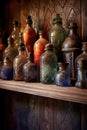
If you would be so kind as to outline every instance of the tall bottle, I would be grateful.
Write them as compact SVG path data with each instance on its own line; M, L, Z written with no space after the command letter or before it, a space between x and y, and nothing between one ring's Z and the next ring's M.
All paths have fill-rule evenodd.
M13 24L13 30L10 36L11 37L14 39L14 48L15 46L18 50L19 44L19 36L20 30L18 21L14 21Z
M66 32L64 28L62 26L62 19L59 14L56 14L56 16L53 20L53 26L50 31L49 34L49 39L51 43L52 44L53 44L55 52L57 56L57 60L58 62L62 62L63 61L62 50L61 52L62 46L62 45L66 37Z
M75 66L75 60L77 56L81 53L81 41L79 36L77 32L77 30L78 28L76 23L71 22L69 28L69 33L67 37L63 43L62 49L65 62L69 63L69 69L71 77L72 82L73 86L76 80L76 75L75 71L76 73Z
M20 35L20 44L18 49L19 53L15 58L13 63L14 75L14 80L16 80L20 81L24 80L23 73L23 66L27 61L27 55L25 49L25 47L23 41L22 32Z
M26 19L26 26L23 33L23 37L25 46L27 53L31 52L33 55L33 46L36 40L36 35L35 31L32 26L32 20L31 16L27 16Z
M44 51L45 45L49 42L44 38L43 33L41 30L39 33L39 38L34 44L34 63L38 66L36 67L40 67L40 57Z
M83 42L82 52L83 51L78 57L77 57L75 61L76 65L75 68L76 66L76 73L77 71L76 76L77 80L75 86L79 88L87 88L87 42Z
M55 52L54 54L54 49L52 44L49 43L45 45L45 52L41 55L40 60L40 80L42 83L49 84L54 84L55 82L55 78L57 71L57 58Z
M5 49L3 53L3 57L6 58L4 57L8 57L11 61L13 64L13 59L18 55L18 51L14 46L14 39L11 37L9 37L8 40L8 45Z

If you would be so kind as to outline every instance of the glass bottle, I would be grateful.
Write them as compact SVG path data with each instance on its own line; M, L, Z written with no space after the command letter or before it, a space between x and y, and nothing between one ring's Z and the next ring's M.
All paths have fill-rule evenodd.
M43 32L41 30L39 33L39 38L34 44L34 63L38 66L36 67L40 67L40 57L44 51L45 46L48 42L43 36Z
M11 62L8 57L5 57L4 60L3 67L2 65L1 72L1 79L6 80L12 80L13 78L13 66Z
M53 20L53 26L50 31L49 34L49 39L51 43L52 44L53 44L55 52L57 56L57 60L58 62L62 62L63 61L62 50L61 52L62 46L62 45L66 37L66 32L64 28L62 26L62 19L59 14L56 14L55 18Z
M83 52L76 58L75 62L76 66L75 65L76 69L76 73L77 71L76 78L77 76L77 81L75 85L76 87L83 88L87 88L87 42L83 42L82 50Z
M58 62L58 67L59 69L57 74L56 75L55 81L57 86L62 86L60 87L65 86L67 87L71 85L71 79L68 69L68 63L64 63L60 62L59 64Z
M67 37L63 43L62 48L64 60L65 62L69 63L69 69L71 77L72 83L73 86L76 80L76 75L75 71L76 73L75 66L75 60L77 56L81 53L81 41L79 36L77 32L77 30L78 28L76 23L72 22L71 21L69 28L69 33Z
M28 57L28 61L23 67L24 80L27 82L36 82L37 80L37 67L35 63L34 64L32 58L33 58L31 53L29 53Z
M83 59L85 58L80 58L77 62L77 80L75 84L76 87L84 89L82 88L86 88L87 90L87 60Z
M4 57L8 57L11 61L13 64L13 59L18 55L18 51L15 47L14 49L14 39L11 37L9 37L8 40L8 45L5 49L3 53L3 57L6 58Z
M11 37L14 39L14 47L18 49L19 45L19 34L20 32L19 25L18 21L14 21L13 24L13 30L10 36Z
M16 80L20 81L24 80L23 73L23 66L27 61L27 55L25 49L24 42L23 44L22 32L20 35L20 44L18 49L19 53L15 58L13 62L14 76L14 80Z
M54 84L55 82L55 76L57 72L57 58L55 52L54 54L54 49L52 44L49 43L45 45L45 52L41 55L40 60L40 80L42 83L49 84Z
M33 46L36 40L36 35L35 31L32 26L32 21L31 16L27 16L26 19L26 26L23 33L23 37L26 50L27 54L30 52L33 54Z

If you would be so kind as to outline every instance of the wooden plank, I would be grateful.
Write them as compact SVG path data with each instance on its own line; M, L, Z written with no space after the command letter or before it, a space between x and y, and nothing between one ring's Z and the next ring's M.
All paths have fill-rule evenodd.
M87 90L85 89L79 89L75 87L61 87L54 85L50 85L39 83L29 83L22 81L8 81L0 80L0 88L13 91L20 92L28 94L38 95L39 96L48 97L50 98L62 100L74 102L85 104L87 104Z

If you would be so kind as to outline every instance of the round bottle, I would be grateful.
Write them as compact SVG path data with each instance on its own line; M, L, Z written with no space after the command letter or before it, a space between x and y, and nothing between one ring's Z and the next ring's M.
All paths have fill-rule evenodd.
M52 44L53 44L55 52L57 56L57 60L58 62L62 62L63 61L63 57L61 49L62 49L62 45L66 37L66 32L64 28L62 26L62 19L59 14L56 14L56 16L53 20L53 26L50 31L49 34L49 39L51 43Z
M5 57L4 60L3 67L2 65L1 72L1 79L6 80L12 80L13 78L13 67L11 62L8 57Z
M37 80L37 66L36 66L34 62L33 64L32 58L33 58L31 53L29 53L28 57L28 61L23 67L24 80L27 82L36 82Z
M10 36L11 37L14 39L14 47L18 49L19 45L19 34L20 32L19 25L18 21L14 21L13 24L13 30Z
M71 79L68 69L67 70L68 63L60 63L62 62L58 63L58 67L59 69L57 74L56 75L55 81L57 86L62 86L60 87L65 86L67 87L71 85Z
M40 80L42 83L49 84L54 84L55 82L55 76L57 72L57 58L55 52L54 54L54 49L52 44L49 43L45 45L45 52L41 55L40 60Z
M76 75L75 71L76 73L75 66L75 60L77 56L81 53L81 41L79 36L77 32L77 30L78 28L76 23L71 22L69 28L69 33L67 37L63 43L62 49L63 53L64 59L65 62L69 63L69 69L71 77L72 82L73 86L76 80Z
M31 16L27 16L26 19L26 26L23 33L23 37L25 46L27 53L31 52L33 55L33 46L36 40L36 35L35 31L32 26L32 21Z
M8 44L7 49L6 47L3 53L3 57L5 57L3 58L8 57L11 61L13 64L13 60L18 54L18 50L14 48L14 39L11 37L9 37L8 40Z
M19 53L14 59L13 63L14 75L14 80L20 81L24 80L23 73L23 66L27 61L27 55L25 49L25 48L22 37L22 32L20 35L20 44L18 49Z
M34 44L34 63L38 66L36 67L40 67L40 57L44 51L45 46L48 42L43 36L43 32L41 30L39 33L39 38Z

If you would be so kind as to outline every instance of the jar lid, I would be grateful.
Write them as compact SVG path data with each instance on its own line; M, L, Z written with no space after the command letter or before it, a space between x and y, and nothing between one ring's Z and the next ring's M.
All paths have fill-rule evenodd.
M82 47L82 51L87 51L87 42L82 42L83 46Z
M32 19L30 15L29 14L26 18L26 23L30 25L32 25Z
M45 51L48 50L53 50L54 47L53 46L51 43L49 43L45 45Z
M61 19L60 14L56 14L55 18L53 20L53 24L58 23L62 24L62 17Z
M71 28L75 28L78 29L77 23L75 22L70 22L69 29Z

